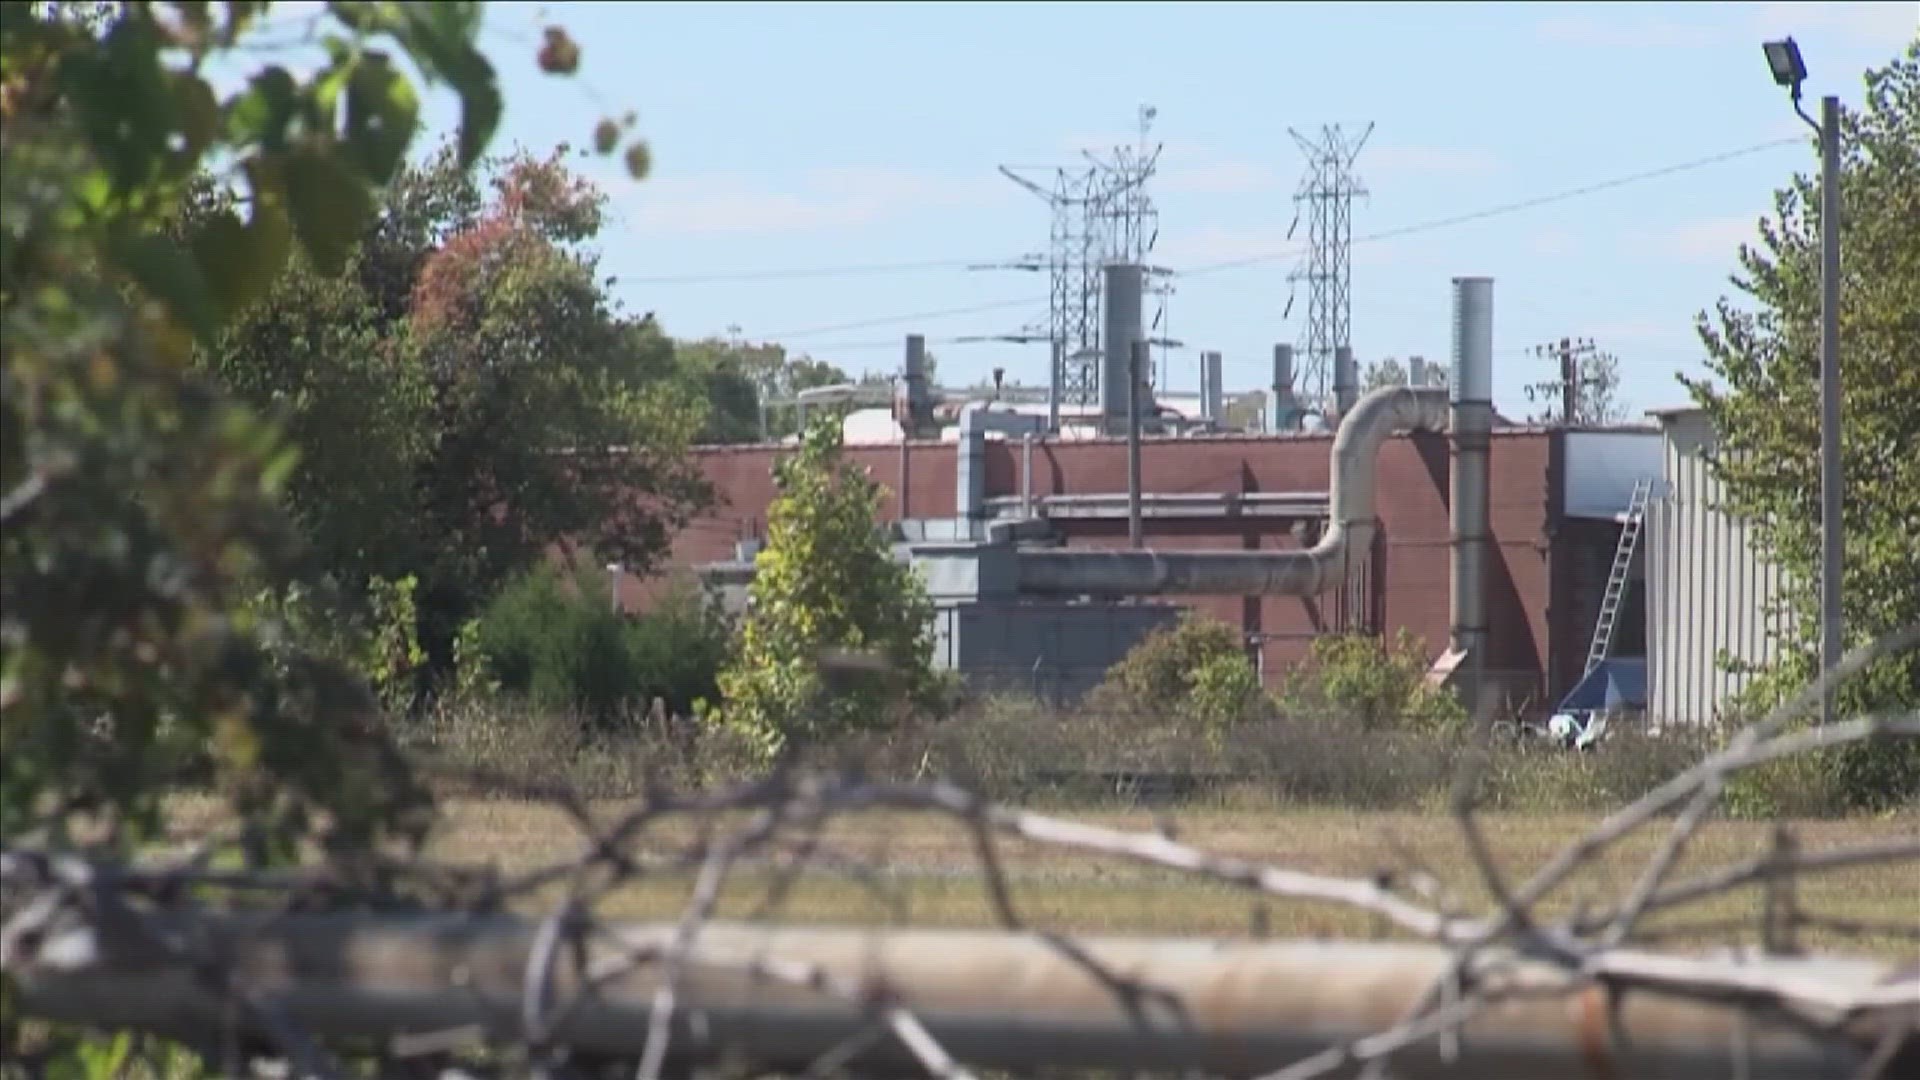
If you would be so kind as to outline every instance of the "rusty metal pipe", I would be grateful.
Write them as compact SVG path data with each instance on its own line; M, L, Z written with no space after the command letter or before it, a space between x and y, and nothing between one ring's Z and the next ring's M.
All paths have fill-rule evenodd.
M798 1068L867 1027L862 1005L755 973L770 958L828 975L837 984L881 989L910 1010L951 1053L971 1066L1026 1071L1047 1067L1186 1069L1241 1076L1271 1070L1340 1043L1389 1029L1452 960L1448 950L1413 944L1084 938L1078 956L1035 934L794 928L715 924L701 930L679 993L683 1008L672 1051L680 1062L711 1062L726 1054L766 1069ZM149 920L147 928L182 943L311 1035L390 1038L471 1027L499 1040L519 1039L535 925L508 917L299 915ZM1865 1039L1818 1038L1803 1027L1701 1000L1573 985L1553 966L1488 953L1476 976L1516 994L1465 1023L1459 1057L1445 1061L1429 1039L1396 1056L1394 1075L1405 1078L1625 1077L1684 1080L1727 1073L1739 1059L1754 1078L1847 1076L1866 1058ZM153 935L109 921L71 922L6 942L0 957L28 1015L174 1034L205 1035L241 1018L186 963L156 947ZM649 962L611 977L569 1013L557 1039L581 1052L629 1054L642 1050L659 970ZM1842 986L1871 985L1885 975L1878 965L1780 960L1781 970L1818 973ZM634 925L612 931L632 951L656 957L675 933L671 925ZM878 1069L912 1067L901 1046L875 1045L859 1064ZM557 1000L567 1000L583 981L562 947L554 980ZM602 973L622 952L598 938L589 948L588 973Z

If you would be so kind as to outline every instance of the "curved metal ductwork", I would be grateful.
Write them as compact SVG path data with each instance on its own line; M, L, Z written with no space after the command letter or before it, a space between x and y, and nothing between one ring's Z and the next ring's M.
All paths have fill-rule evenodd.
M1411 431L1446 432L1451 424L1447 389L1397 386L1379 389L1361 398L1341 424L1331 447L1330 528L1311 549L1282 551L1022 550L1018 560L1020 591L1040 594L1106 596L1169 594L1200 595L1319 595L1348 579L1349 552L1370 552L1376 527L1374 469L1380 446L1393 434Z

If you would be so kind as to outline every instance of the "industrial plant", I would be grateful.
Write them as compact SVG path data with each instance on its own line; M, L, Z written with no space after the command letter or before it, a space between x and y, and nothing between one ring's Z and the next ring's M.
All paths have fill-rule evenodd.
M1451 687L1475 715L1541 718L1556 712L1628 712L1662 725L1704 722L1743 682L1721 660L1765 661L1772 638L1763 613L1781 584L1741 527L1718 512L1703 455L1713 441L1697 412L1664 410L1627 425L1518 424L1496 414L1492 400L1495 290L1489 277L1453 278L1449 362L1410 357L1405 383L1363 393L1350 333L1350 202L1361 190L1352 165L1363 143L1332 128L1301 142L1312 168L1296 199L1309 223L1311 250L1293 279L1309 286L1303 340L1273 346L1268 386L1236 396L1223 388L1219 352L1198 352L1198 395L1164 393L1174 342L1163 334L1166 272L1149 264L1157 218L1145 190L1157 159L1143 109L1140 147L1082 171L1060 170L1051 186L1002 170L1049 203L1054 254L1019 265L1052 274L1049 326L979 339L1050 344L1049 384L1002 386L953 392L931 385L923 336L907 336L895 379L806 390L779 407L837 410L849 455L885 486L896 555L920 568L937 608L938 662L978 687L1007 687L1066 701L1084 692L1146 635L1190 610L1236 625L1263 680L1276 683L1326 634L1413 635L1426 645L1432 683ZM670 568L695 571L743 604L781 446L765 442L696 451L719 504L676 539Z

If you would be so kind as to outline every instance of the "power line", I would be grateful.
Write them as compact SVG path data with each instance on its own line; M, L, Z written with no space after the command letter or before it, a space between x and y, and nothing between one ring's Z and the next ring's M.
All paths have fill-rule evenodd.
M760 335L763 340L785 341L789 339L827 333L924 320L957 316L1046 302L1042 299L1024 297L962 307L890 316Z
M965 270L980 260L936 260L913 262L861 264L780 270L638 277L622 277L623 281L630 284L665 285L687 285L737 283L866 275L884 273L900 273L936 270Z
M1767 150L1801 143L1800 136L1772 140L1722 153L1466 213L1393 228L1353 238L1355 243L1374 242L1427 232L1522 211L1714 165ZM880 274L970 269L992 259L947 259L694 274L623 277L623 283L641 285L685 285L741 283ZM1306 245L1296 245L1287 249L1210 264L1180 272L1184 276L1213 273L1295 257Z
M1767 150L1802 143L1803 137L1792 135L1709 156L1466 213L1397 227L1353 238L1353 243L1375 242L1408 236L1518 212L1706 167ZM1180 272L1182 277L1189 277L1287 259L1298 254L1301 244L1287 250L1235 259Z
M1799 135L1757 143L1738 149L1468 212L1392 228L1353 238L1353 243L1368 243L1414 235L1511 214L1703 168L1753 154L1803 142ZM968 307L886 317L762 336L767 339L795 337L997 310L1041 301L1022 298ZM1300 249L1298 245L1289 249L1210 264L1181 272L1182 278L1249 267L1294 257ZM793 271L789 276L804 276L809 272Z

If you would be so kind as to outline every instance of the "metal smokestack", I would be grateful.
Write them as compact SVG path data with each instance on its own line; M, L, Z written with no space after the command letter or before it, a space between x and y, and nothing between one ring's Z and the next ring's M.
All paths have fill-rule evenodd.
M1335 351L1334 364L1334 380L1335 410L1338 415L1343 417L1352 410L1358 398L1358 375L1356 363L1351 346L1338 346Z
M1414 355L1409 358L1409 385L1419 387L1427 385L1427 368L1424 358L1418 355Z
M1202 420L1217 424L1222 421L1224 395L1221 383L1222 377L1222 355L1216 351L1200 353L1201 388L1200 393L1200 409Z
M1483 718L1489 703L1486 682L1489 635L1486 598L1491 543L1489 509L1489 435L1492 425L1492 278L1466 277L1453 279L1453 324L1450 428L1454 445L1451 482L1451 513L1455 564L1450 587L1452 647L1465 653L1458 670L1463 701L1472 717Z
M902 427L906 438L924 437L932 426L933 416L931 388L926 373L926 352L924 335L913 334L906 337L903 373L905 407L902 411Z
M1142 318L1144 282L1144 266L1127 263L1109 263L1103 269L1102 375L1101 380L1102 411L1110 434L1123 431L1128 418L1130 397L1129 384L1130 360L1133 342L1144 339ZM1143 402L1142 412L1150 411Z
M1299 422L1294 402L1293 388L1294 384L1294 347L1287 344L1275 344L1273 354L1272 396L1273 428L1275 432L1294 430Z

